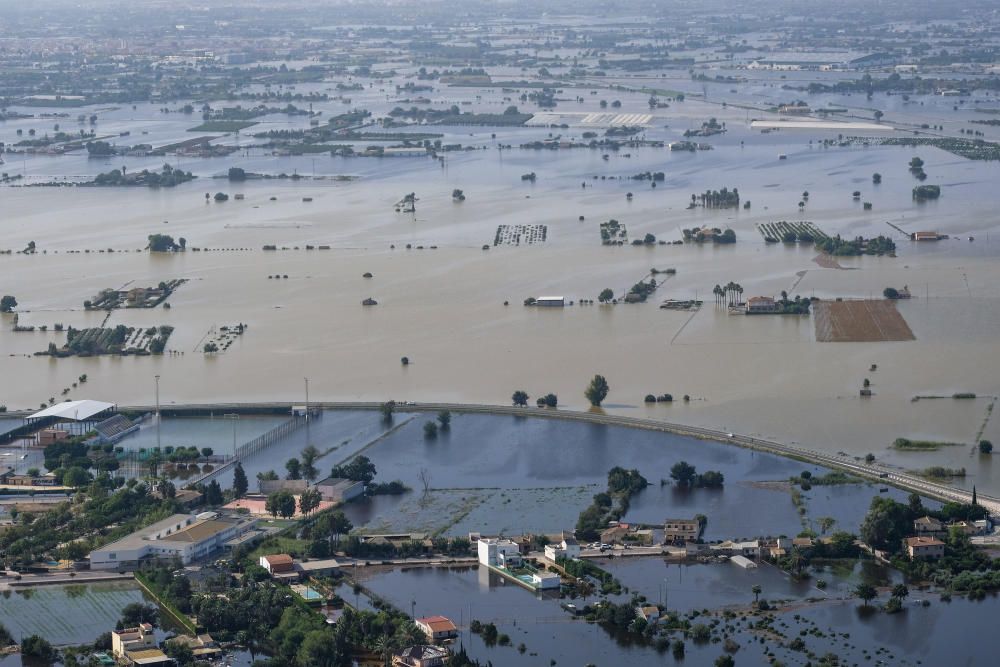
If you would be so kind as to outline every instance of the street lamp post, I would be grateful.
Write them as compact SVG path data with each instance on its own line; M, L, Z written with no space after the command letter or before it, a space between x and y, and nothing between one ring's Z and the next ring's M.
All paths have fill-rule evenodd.
M234 460L236 458L236 454L237 430L237 423L240 417L238 413L232 413L228 414L223 414L224 418L232 420L233 426L233 437L232 456Z
M310 418L309 407L309 378L305 376L304 380L305 386L305 415L307 424Z
M156 426L157 448L159 449L161 444L160 437L160 413L159 390L159 385L160 375L154 375L155 383L155 408Z

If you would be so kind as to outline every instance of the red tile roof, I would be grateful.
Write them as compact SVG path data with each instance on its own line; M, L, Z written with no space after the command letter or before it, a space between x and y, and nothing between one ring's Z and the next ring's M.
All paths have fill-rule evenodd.
M452 632L457 631L457 626L450 620L443 616L439 615L417 619L417 623L427 626L433 633L448 632Z

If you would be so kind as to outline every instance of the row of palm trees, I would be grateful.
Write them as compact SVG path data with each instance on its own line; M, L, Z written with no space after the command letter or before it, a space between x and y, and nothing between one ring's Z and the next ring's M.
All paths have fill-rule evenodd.
M719 208L738 207L740 200L739 193L737 187L730 190L724 186L721 190L707 190L703 193L691 195L692 206L696 202L700 202L704 207L711 208Z
M730 282L723 286L716 284L712 291L717 305L724 304L733 305L740 302L740 298L744 291L741 285L733 282Z

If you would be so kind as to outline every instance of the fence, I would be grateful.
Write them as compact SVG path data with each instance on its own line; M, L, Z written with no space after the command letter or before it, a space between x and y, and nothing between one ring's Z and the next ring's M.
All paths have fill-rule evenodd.
M234 467L237 462L248 458L306 425L310 419L315 419L317 415L308 417L296 415L259 436L237 447L235 456L227 456L225 463L208 472L187 481L186 485L205 484L222 473Z

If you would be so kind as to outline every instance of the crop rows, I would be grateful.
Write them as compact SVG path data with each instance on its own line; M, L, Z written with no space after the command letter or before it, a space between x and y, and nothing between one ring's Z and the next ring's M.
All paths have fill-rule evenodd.
M796 222L778 221L779 222L760 223L756 225L758 230L767 242L780 242L787 233L793 233L798 237L804 234L810 235L815 240L823 239L829 236L811 222L805 221Z

